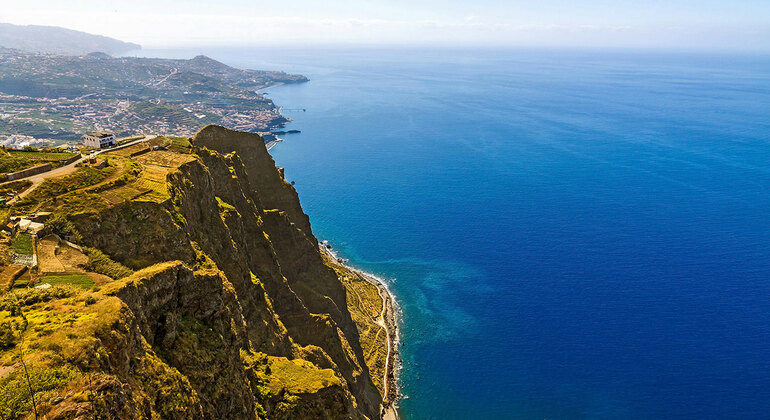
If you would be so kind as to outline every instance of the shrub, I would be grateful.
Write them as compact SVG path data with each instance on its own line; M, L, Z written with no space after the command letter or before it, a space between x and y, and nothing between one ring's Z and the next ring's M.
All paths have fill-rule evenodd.
M14 308L31 305L36 303L49 301L50 300L63 298L72 296L79 291L71 286L57 286L47 289L18 289L11 292L7 293L0 298L0 310L14 311Z
M34 394L61 388L80 376L80 372L72 366L64 366L53 368L45 368L28 366L29 378L26 377L24 368L19 368L0 381L0 419L19 419L23 418L32 411L32 403L30 391L30 384Z
M47 230L58 235L63 238L71 237L76 242L81 242L82 237L73 224L64 214L57 213L47 221L46 226Z
M16 346L17 338L14 330L13 325L10 321L5 321L7 322L0 323L0 350L6 350Z
M101 251L95 248L85 247L83 250L89 259L85 266L86 270L108 276L115 280L123 278L133 274L133 270L111 259Z

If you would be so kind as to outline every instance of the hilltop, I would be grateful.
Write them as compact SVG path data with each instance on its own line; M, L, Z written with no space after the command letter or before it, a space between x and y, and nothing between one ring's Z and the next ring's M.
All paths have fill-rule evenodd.
M0 417L15 419L32 413L31 382L38 414L54 418L238 418L249 419L380 418L388 336L377 315L384 304L375 286L322 254L293 187L282 176L258 135L208 126L192 137L158 137L107 153L67 174L48 179L6 210L6 216L24 216L13 237L0 242Z
M94 52L101 52L109 54L118 54L134 50L142 49L140 45L103 36L52 26L29 25L23 26L4 23L0 23L0 46L38 53L46 53L66 55L83 55Z

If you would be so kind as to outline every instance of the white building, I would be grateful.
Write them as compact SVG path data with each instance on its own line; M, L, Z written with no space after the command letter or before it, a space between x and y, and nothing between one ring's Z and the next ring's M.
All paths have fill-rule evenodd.
M94 131L83 135L84 143L86 147L94 149L100 149L115 146L115 138L113 133L109 132L98 131Z

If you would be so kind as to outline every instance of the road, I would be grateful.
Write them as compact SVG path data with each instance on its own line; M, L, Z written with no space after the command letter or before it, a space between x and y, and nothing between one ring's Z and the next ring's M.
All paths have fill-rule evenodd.
M176 68L174 68L170 74L166 76L152 86L158 86L164 82L169 78L174 75L178 73L178 69Z
M96 151L69 164L55 169L25 178L19 179L20 180L26 180L32 182L31 186L8 201L8 204L14 204L18 199L22 198L38 187L44 180L55 177L67 175L75 171L76 165L90 158L100 154L122 149L143 142L156 138L158 136L148 136L113 148ZM0 186L1 186L19 180L0 182Z

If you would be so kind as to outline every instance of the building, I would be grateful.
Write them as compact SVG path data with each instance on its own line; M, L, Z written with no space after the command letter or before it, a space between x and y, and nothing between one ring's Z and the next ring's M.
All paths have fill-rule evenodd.
M6 226L4 230L6 230L13 238L17 232L18 226L18 222L14 221L9 221Z
M18 222L17 233L27 233L31 234L36 235L46 226L42 223L34 222L32 220L24 218L20 218Z
M110 132L98 131L94 131L89 133L88 133L83 136L85 145L86 147L94 149L99 149L111 147L115 146L115 138L114 134Z

